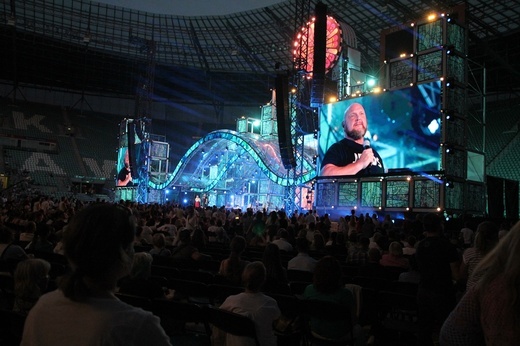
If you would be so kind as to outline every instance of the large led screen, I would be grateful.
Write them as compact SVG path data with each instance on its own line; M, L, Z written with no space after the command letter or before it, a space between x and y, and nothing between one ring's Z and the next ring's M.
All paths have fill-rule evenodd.
M440 102L441 82L433 82L416 85L412 87L359 97L324 105L321 109L318 146L318 176L343 175L345 174L330 174L330 171L322 170L323 160L328 149L335 143L347 137L343 126L346 111L349 107L358 109L360 104L366 115L366 132L361 141L365 147L369 146L379 154L385 173L407 170L419 173L436 171L440 169L440 143L441 135ZM368 170L348 175L375 175ZM354 161L359 159L363 149L358 147L359 152L354 157ZM351 107L355 102L359 105ZM374 170L379 174L383 172ZM327 160L331 157L329 153ZM342 155L341 152L335 155Z

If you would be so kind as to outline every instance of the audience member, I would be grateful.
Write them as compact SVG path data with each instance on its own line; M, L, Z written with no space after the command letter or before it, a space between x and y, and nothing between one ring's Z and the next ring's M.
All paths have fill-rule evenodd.
M293 247L291 243L289 242L288 237L289 239L289 234L287 230L283 228L280 228L278 232L278 239L274 240L272 243L278 246L279 249L286 252L290 252L293 251Z
M460 235L459 237L462 243L463 248L467 248L471 247L474 239L474 233L472 229L469 226L468 222L466 222L464 226L460 231Z
M468 346L479 345L520 345L520 236L520 222L518 222L480 262L474 270L475 275L481 277L479 281L469 288L456 307L445 321L440 334L440 345Z
M290 294L286 269L283 266L281 260L280 251L277 245L271 243L267 245L264 251L262 261L266 269L266 279L263 288L264 292L275 293Z
M403 248L403 255L407 256L414 255L416 252L416 247L415 249L416 241L416 237L412 235L409 235L406 239L406 243L404 247Z
M231 283L236 285L240 285L242 284L241 280L243 271L249 262L244 260L242 260L241 256L245 249L247 244L245 238L241 236L235 236L232 240L230 244L230 254L228 258L221 261L220 268L218 274L223 277L227 279Z
M242 279L245 288L245 292L235 295L230 296L224 301L220 307L222 309L247 316L252 319L255 325L257 337L261 346L277 346L277 339L273 330L273 322L280 317L281 313L276 300L260 292L261 288L266 280L266 270L262 262L257 261L248 264L244 270L242 275ZM227 334L226 341L228 345L249 345L247 338Z
M33 221L27 221L25 224L24 230L19 234L19 242L22 244L26 245L31 242L34 238L34 235L36 231L37 226L35 222Z
M426 238L419 242L416 253L419 271L421 276L417 298L418 302L418 321L420 333L418 335L418 342L422 345L434 345L432 334L439 329L441 325L455 305L456 299L456 291L454 283L458 278L458 272L460 264L459 256L455 247L451 244L449 240L442 236L443 226L441 217L433 213L430 213L424 216L423 221L424 229L426 233Z
M342 273L340 264L338 260L331 256L324 256L318 261L313 277L313 283L307 286L303 294L304 299L320 300L339 304L350 308L352 316L352 320L355 321L356 311L356 302L353 293L349 289L344 287L342 283ZM332 322L314 319L311 319L310 323L312 332L325 339L331 339L335 340L342 339L348 340L349 334L345 335L345 330L351 330L345 326L346 320L340 320ZM354 337L356 340L356 345L365 345L362 327L357 324L354 329Z
M178 259L192 260L197 261L202 260L209 259L209 256L201 253L199 251L196 247L192 245L191 240L191 233L190 229L182 229L179 233L179 242L175 248L172 253L172 257Z
M325 241L323 235L319 232L315 232L314 235L313 240L310 246L310 250L313 251L321 253L325 253Z
M399 273L398 281L402 282L406 282L418 284L420 281L420 271L419 273L418 268L417 261L415 255L413 255L409 257L410 266L409 270L400 274Z
M28 256L23 248L18 245L13 244L13 238L14 240L13 232L8 228L0 224L0 262L6 263L5 270L13 274L17 263L28 258Z
M460 271L460 279L467 279L466 285L466 289L469 289L479 281L479 275L474 275L474 270L482 258L493 249L498 242L498 227L494 222L486 221L478 225L474 243L474 247L467 248L463 253Z
M172 255L170 250L166 248L166 239L164 234L162 233L155 233L153 236L153 248L148 252L152 255L157 256L166 256L168 257Z
M352 264L364 265L368 263L368 253L370 240L366 237L361 237L358 242L354 244L354 245L349 252L347 259L347 263Z
M14 275L14 288L15 298L13 307L13 311L25 314L27 314L36 303L42 294L46 292L49 279L49 272L51 268L50 263L42 259L34 259L30 258L20 262L17 266Z
M309 255L309 243L307 238L301 237L296 239L296 248L298 252L296 256L289 260L288 264L287 269L292 270L299 270L313 272L316 266L317 260L313 258Z
M22 345L86 345L131 344L170 345L169 339L162 328L159 319L148 312L119 301L114 294L118 280L130 272L133 253L133 242L135 234L135 220L130 211L122 206L103 203L89 205L74 216L64 236L65 255L73 268L72 272L61 280L58 290L43 295L29 313L25 324Z
M174 292L169 289L165 289L155 282L151 280L151 271L153 259L152 255L146 252L139 252L134 255L133 258L130 274L119 281L119 292L121 293L146 297L151 299L162 298L173 299Z
M405 269L409 269L409 260L403 257L403 249L401 243L395 241L389 244L389 251L387 254L383 254L380 263L382 266L389 267L396 267Z
M33 239L26 247L27 251L35 252L39 252L52 253L55 246L49 239L52 227L44 224L38 227L34 235Z

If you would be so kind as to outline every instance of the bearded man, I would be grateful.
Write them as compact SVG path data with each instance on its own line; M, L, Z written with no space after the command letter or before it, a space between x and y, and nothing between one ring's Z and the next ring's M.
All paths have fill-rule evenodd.
M384 165L381 157L374 149L370 147L370 143L365 137L367 130L367 120L364 108L360 103L354 103L349 106L345 112L342 124L345 132L345 138L334 144L328 149L321 164L321 176L335 176L352 175L359 176L372 175L384 173Z

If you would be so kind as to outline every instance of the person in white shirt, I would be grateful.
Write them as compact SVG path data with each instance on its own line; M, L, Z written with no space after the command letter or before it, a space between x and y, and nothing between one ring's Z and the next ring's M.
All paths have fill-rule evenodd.
M165 346L170 345L169 338L161 326L159 318L148 312L120 301L115 295L118 280L130 273L133 255L133 242L136 228L135 219L129 209L122 206L105 203L92 204L76 214L63 236L64 253L71 265L72 271L59 282L59 289L41 296L34 307L30 310L25 323L21 345L55 346L68 345L82 346L99 345L156 345Z
M289 252L293 251L293 247L291 243L288 241L289 235L288 231L286 229L282 228L278 230L278 239L274 240L272 243L278 246L280 250L284 251Z
M277 301L259 291L266 279L266 269L262 262L256 261L247 265L242 275L242 280L245 287L245 292L235 295L229 296L222 304L220 308L225 310L244 315L252 319L255 325L257 338L261 346L277 346L277 338L274 333L273 328L273 322L279 318L281 314ZM226 336L226 345L249 345L253 341L249 338L236 336L228 334Z
M307 239L302 237L296 239L296 247L298 254L290 260L289 259L287 270L299 270L313 272L317 264L317 260L313 258L309 255L309 243Z

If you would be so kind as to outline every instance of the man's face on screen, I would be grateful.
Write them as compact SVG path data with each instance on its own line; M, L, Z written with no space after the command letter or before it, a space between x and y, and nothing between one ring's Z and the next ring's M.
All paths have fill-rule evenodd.
M344 130L347 136L352 139L357 140L364 137L367 130L367 121L365 111L362 105L357 103L354 103L346 110L343 123Z

